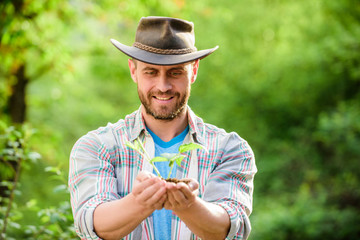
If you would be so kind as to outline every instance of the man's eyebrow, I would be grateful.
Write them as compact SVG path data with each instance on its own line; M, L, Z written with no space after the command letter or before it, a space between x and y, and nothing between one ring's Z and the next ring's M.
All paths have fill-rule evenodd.
M180 66L176 67L169 69L170 71L173 70L185 70L187 69L183 66Z
M142 71L146 71L150 70L155 71L153 70L158 71L156 68L151 67L146 67L142 69Z
M170 71L179 70L186 71L186 68L183 66L178 66L171 68L166 71ZM156 68L147 66L148 67L145 67L141 70L144 71L150 71L148 70L153 71L160 71Z

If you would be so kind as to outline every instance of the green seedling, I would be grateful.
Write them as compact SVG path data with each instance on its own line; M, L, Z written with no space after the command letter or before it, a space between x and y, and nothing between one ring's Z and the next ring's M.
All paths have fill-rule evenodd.
M168 178L170 178L171 174L172 171L175 163L179 166L181 166L181 162L185 157L184 153L192 150L204 148L200 145L195 143L182 144L179 148L179 150L177 154L173 153L164 153L157 157L151 158L150 157L148 153L147 153L141 140L138 138L132 143L128 141L126 142L126 146L136 151L137 152L147 160L153 167L158 176L161 177L161 175L159 171L156 167L154 163L157 162L169 162L169 164L170 170L168 174Z

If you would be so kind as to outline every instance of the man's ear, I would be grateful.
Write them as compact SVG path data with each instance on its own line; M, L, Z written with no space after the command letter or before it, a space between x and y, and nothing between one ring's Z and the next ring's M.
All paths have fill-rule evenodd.
M131 77L135 83L137 83L136 72L136 63L135 65L134 60L130 59L128 59L128 63L131 76Z
M199 59L195 60L195 61L192 67L192 76L191 83L194 83L196 79L198 71L199 65L200 60Z

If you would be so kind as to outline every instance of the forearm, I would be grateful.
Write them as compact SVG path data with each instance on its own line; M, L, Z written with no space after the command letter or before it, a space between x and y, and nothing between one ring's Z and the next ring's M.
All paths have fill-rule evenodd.
M97 207L94 212L94 227L97 234L104 239L119 239L127 235L131 232L146 218L156 209L161 209L166 198L166 191L165 182L159 178L155 177L150 173L144 172L140 172L136 179L134 186L131 193L120 200L104 203Z
M94 212L94 227L97 235L103 239L120 239L127 235L131 232L147 217L155 210L153 209L145 208L138 204L134 204L135 202L135 198L131 193L125 197L116 201L108 202L102 204L97 207Z
M173 211L187 226L194 234L205 240L212 239L225 239L229 231L230 227L230 219L225 209L215 204L207 202L197 197L195 202L188 208L183 210L177 211Z

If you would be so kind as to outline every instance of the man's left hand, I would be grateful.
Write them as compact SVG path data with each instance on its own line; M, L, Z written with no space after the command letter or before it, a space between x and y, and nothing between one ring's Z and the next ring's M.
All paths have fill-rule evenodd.
M172 183L166 183L167 193L167 198L164 205L164 208L169 210L173 210L174 212L184 210L190 207L195 201L198 194L198 186L199 186L198 182L194 179L185 179L191 181L187 184L182 182L176 183L178 184Z

